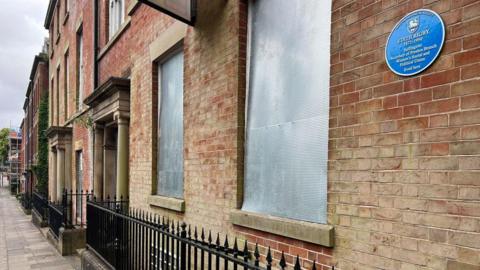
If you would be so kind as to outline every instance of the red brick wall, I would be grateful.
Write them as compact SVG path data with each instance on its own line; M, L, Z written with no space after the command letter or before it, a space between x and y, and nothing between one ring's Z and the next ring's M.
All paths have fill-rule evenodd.
M329 222L335 225L336 246L333 253L334 260L341 269L447 269L448 260L480 265L480 213L477 209L480 198L479 187L480 131L480 103L477 84L480 41L480 1L392 1L361 1L333 0L331 78L329 202ZM388 35L395 24L411 10L428 7L440 14L447 27L446 43L440 57L432 67L417 76L406 78L398 77L388 70L384 57L384 48ZM451 261L448 269L461 269L453 267Z
M77 87L77 68L78 63L77 50L77 28L82 24L83 34L84 72L83 76L84 80L84 98L93 92L93 21L93 1L87 0L80 0L76 1L69 1L70 5L68 19L65 20L64 7L65 2L61 0L60 25L60 40L56 43L56 34L50 47L53 52L50 56L49 69L49 78L53 78L54 85L50 85L50 91L55 90L53 99L55 111L51 111L54 115L59 114L59 126L69 126L73 128L72 145L71 169L72 188L88 190L93 188L89 186L92 176L90 170L90 146L89 127L84 124L88 122L88 113L81 114L77 109L76 91ZM84 155L83 187L76 187L75 154L75 145L80 145ZM68 49L69 57L69 78L64 78L65 62L64 58L66 49ZM69 96L67 108L65 108L64 91L65 79L69 80ZM56 112L56 93L57 89L56 85L59 78L60 81L59 112ZM60 78L56 77L57 63L60 63ZM57 20L56 15L55 11L52 20ZM66 121L64 121L65 115L67 114ZM83 103L83 99L79 102Z
M317 269L329 269L333 264L342 269L460 269L459 263L480 266L480 214L478 210L480 154L480 99L477 93L480 52L480 2L464 0L332 0L332 21L328 206L328 223L335 227L335 247L331 249L284 237L231 225L229 213L241 205L240 187L243 177L243 148L245 93L246 23L246 1L200 0L198 19L195 27L189 27L184 43L185 63L184 72L185 214L150 207L147 202L156 178L156 150L155 146L157 113L156 65L150 59L149 46L174 20L142 4L132 15L130 25L99 61L100 84L112 76L131 78L130 159L130 198L132 206L183 219L189 223L259 243L262 253L271 245L276 260L284 250L290 263L298 253L304 267L309 268L314 259L319 263ZM419 8L431 8L442 16L447 27L447 40L441 56L432 67L415 77L400 78L387 69L384 58L384 46L389 33L398 20L410 11ZM86 60L86 97L92 90L92 35L91 31L92 5L84 4L83 11L74 11L67 28L83 12ZM75 126L74 137L83 140L84 150L88 143L87 131ZM89 155L84 152L86 169ZM51 64L51 72L57 67Z

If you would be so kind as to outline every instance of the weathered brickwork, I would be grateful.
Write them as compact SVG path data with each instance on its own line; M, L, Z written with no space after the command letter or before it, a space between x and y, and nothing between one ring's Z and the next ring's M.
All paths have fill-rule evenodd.
M356 1L334 0L333 4L332 35L329 176L329 223L335 224L336 246L333 252L334 262L342 269L447 269L448 260L474 265L480 266L480 215L478 211L480 175L478 171L480 149L478 83L478 66L480 43L480 1L394 1ZM384 58L384 48L389 32L406 13L420 8L429 8L440 14L446 25L446 43L440 57L432 67L419 75L409 78L398 77L388 70ZM467 269L457 265L455 269Z
M147 6L132 0L125 2L125 22L113 39L109 40L108 33L107 0L99 0L98 86L112 77L130 78L129 191L131 206L183 220L190 224L259 244L263 261L269 245L277 261L284 251L290 265L298 254L303 267L308 270L316 260L318 269L375 269L401 270L454 269L477 269L480 265L480 96L478 92L480 69L480 1L470 0L333 0L331 30L331 71L328 194L328 223L335 228L335 246L330 248L231 224L230 213L242 206L247 38L247 1L199 0L196 27L188 27L183 43L184 61L184 188L185 213L180 213L149 205L149 197L155 194L157 171L158 59L152 59L151 46L176 24L175 20ZM429 8L439 13L445 22L447 29L446 43L440 57L433 66L417 76L406 78L399 77L387 69L384 57L386 39L394 26L406 13L419 8ZM92 143L91 130L84 118L90 113L76 114L74 94L76 87L76 32L83 18L85 78L85 98L93 91L93 1L73 1L68 19L62 27L58 44L54 42L50 65L51 91L55 89L57 63L61 62L67 43L71 57L69 121L60 120L59 125L73 125L73 145L84 150L84 188L90 188L92 162L89 150ZM60 94L60 115L66 111ZM75 175L72 156L72 180Z
M72 127L72 154L70 158L72 171L70 172L72 181L71 188L77 190L92 190L91 182L90 147L90 140L88 126L88 116L85 106L81 108L77 106L78 101L83 104L83 100L77 100L77 92L79 81L78 76L82 76L84 81L83 98L93 91L93 19L93 2L88 0L71 1L57 0L51 0L55 7L49 26L50 44L49 60L50 96L50 126L65 126ZM83 151L83 186L76 186L76 151ZM78 74L78 48L77 33L83 33L83 52L84 74ZM66 78L66 65L68 65L68 78ZM65 7L68 1L69 7ZM68 62L65 61L68 54Z
M25 102L23 107L24 115L22 130L21 172L25 175L26 180L24 192L31 192L36 184L36 176L31 170L33 166L37 164L38 148L38 139L39 133L38 129L39 119L39 107L40 103L43 98L48 98L48 58L45 53L41 53L34 58L30 78L30 82L26 94Z

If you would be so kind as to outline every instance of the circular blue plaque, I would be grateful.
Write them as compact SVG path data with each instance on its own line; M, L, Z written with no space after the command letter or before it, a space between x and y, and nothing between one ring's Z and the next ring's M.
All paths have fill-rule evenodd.
M441 18L436 12L426 9L419 9L408 14L399 21L388 38L385 50L386 63L393 72L401 76L413 76L427 69L438 57L442 49L445 38L445 26Z

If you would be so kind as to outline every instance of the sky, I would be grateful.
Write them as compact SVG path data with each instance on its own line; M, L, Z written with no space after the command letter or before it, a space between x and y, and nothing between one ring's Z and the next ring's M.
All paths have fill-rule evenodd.
M48 34L43 25L49 0L0 0L0 44L0 128L5 127L13 127L18 128L21 123L23 115L23 106L34 56L40 52L45 38Z

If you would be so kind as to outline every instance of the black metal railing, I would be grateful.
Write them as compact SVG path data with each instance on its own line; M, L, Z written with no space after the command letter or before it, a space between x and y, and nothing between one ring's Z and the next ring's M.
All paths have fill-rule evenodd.
M42 221L47 221L48 217L48 207L49 209L47 197L37 192L33 192L32 201L32 205L34 210L42 217Z
M57 237L59 236L59 229L62 227L68 229L76 227L82 227L86 226L86 215L85 210L87 202L92 193L84 192L82 189L76 192L64 190L61 200L56 202L48 202L49 210L49 224L50 228Z
M146 212L134 210L126 210L124 203L87 201L87 247L99 256L114 269L177 269L181 270L192 269L249 269L253 270L288 269L285 257L282 252L279 261L274 263L270 248L262 261L258 245L252 246L246 242L240 247L236 238L232 243L226 236L221 240L219 234L215 236L210 232L200 229L164 219ZM294 270L301 269L298 255L292 266ZM311 270L316 269L314 261Z
M48 205L48 222L50 229L58 239L59 236L59 231L65 221L64 220L64 207L62 203L63 202L49 202Z
M31 209L32 201L31 195L28 193L22 193L20 199L21 204L24 209L29 210Z

